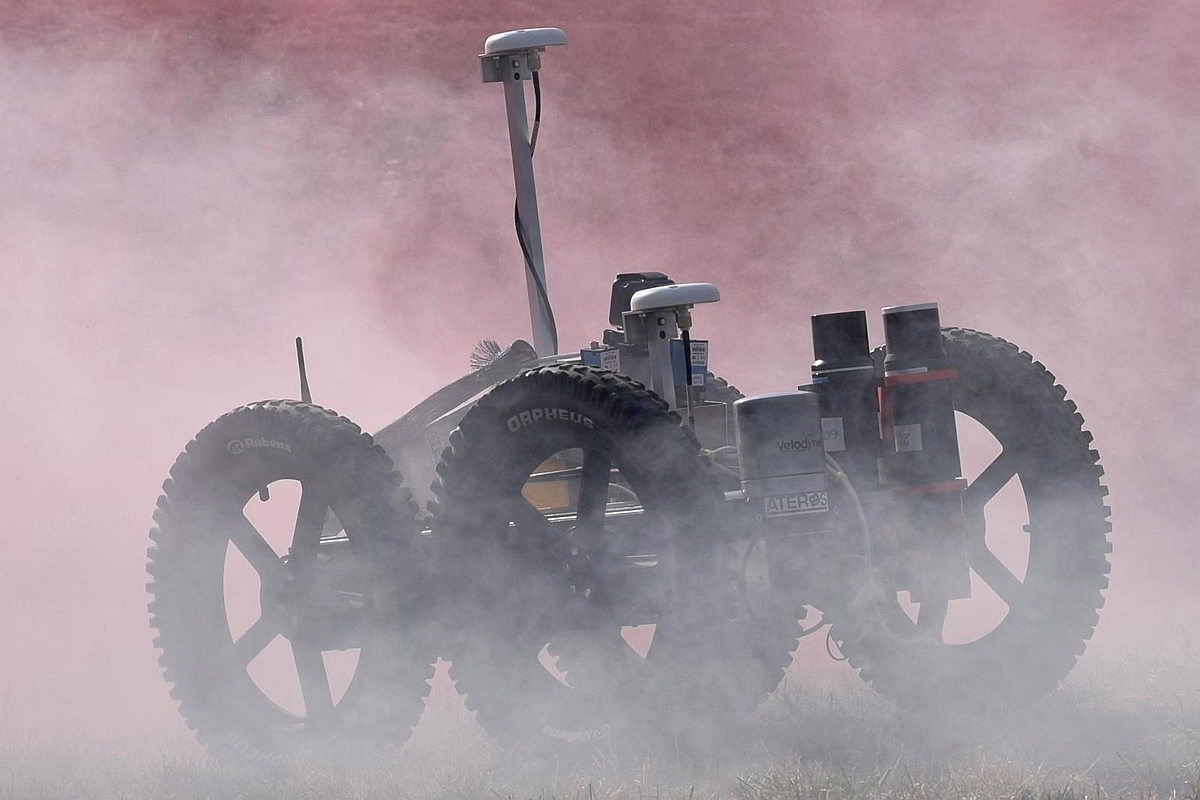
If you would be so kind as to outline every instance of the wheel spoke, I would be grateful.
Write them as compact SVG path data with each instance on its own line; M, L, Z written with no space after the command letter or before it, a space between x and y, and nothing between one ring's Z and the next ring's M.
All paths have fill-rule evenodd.
M935 637L938 641L942 641L944 623L948 612L948 600L927 599L921 602L917 613L916 628L918 634Z
M963 495L964 511L969 515L977 515L982 513L984 506L1016 475L1016 460L1006 449L991 462L965 490Z
M972 545L971 566L974 570L1010 608L1014 608L1022 593L1023 583L989 550L984 542L978 540Z
M321 533L321 538L326 539L339 538L345 536L344 527L336 515L331 513L326 516Z
M546 528L548 523L542 513L526 498L520 493L509 502L509 515L517 527L523 534L540 533Z
M328 715L333 709L332 698L321 649L317 646L306 642L292 640L292 649L305 707L307 717L311 720L319 719Z
M262 616L242 634L234 644L234 650L238 663L243 667L248 665L278 635L279 630L275 622L264 615Z
M603 518L607 504L610 473L612 463L608 454L595 448L585 452L580 485L576 517L576 528L590 533L603 524Z
M560 657L559 668L565 674L568 685L577 690L594 694L612 696L619 694L620 690L629 688L631 678L636 670L644 666L644 662L621 638L619 628L611 625L605 630L579 632L556 638L551 644L551 652Z
M329 510L329 504L325 493L310 483L304 483L293 535L291 552L293 557L299 561L315 555Z
M279 557L271 546L249 520L240 515L229 529L229 538L259 575L261 581L268 583L277 582L281 579L282 565Z

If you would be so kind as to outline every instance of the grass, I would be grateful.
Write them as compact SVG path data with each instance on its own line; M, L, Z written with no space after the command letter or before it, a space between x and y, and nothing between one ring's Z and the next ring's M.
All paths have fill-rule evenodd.
M731 733L730 743L700 755L667 746L658 750L611 744L571 758L504 750L486 738L459 703L443 703L431 709L409 744L397 752L364 752L349 762L315 763L296 760L263 766L222 762L195 755L107 754L100 745L91 751L0 749L0 799L91 798L118 800L213 798L244 800L287 800L406 798L587 798L679 798L812 799L1037 798L1200 798L1200 662L1188 652L1171 660L1134 659L1082 669L1057 692L1026 711L991 719L903 715L859 684L820 688L795 677L786 682L745 730Z

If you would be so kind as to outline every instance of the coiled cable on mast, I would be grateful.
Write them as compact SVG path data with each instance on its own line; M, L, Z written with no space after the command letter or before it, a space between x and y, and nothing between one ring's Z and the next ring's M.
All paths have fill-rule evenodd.
M514 223L517 237L524 259L527 271L535 286L540 301L546 312L550 325L552 352L546 356L558 353L557 327L544 281L535 268L527 242L517 203L514 200ZM539 73L535 70L532 75L535 104L535 110L530 139L530 154L531 160L535 152L541 117L541 95Z

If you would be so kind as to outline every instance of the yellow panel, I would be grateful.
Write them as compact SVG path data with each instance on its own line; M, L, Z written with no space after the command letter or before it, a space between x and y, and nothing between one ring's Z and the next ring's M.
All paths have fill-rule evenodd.
M544 482L526 483L522 490L523 496L532 504L539 509L558 509L573 506L571 486L576 481L562 480ZM570 464L561 458L553 457L543 462L536 468L535 472L543 472L566 469L578 465Z

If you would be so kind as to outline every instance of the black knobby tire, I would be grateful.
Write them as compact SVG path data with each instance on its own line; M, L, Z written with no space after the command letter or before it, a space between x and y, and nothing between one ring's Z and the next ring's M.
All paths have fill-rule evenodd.
M728 405L745 396L738 388L725 379L710 372L705 374L705 383L704 400L724 403Z
M422 575L416 552L416 508L385 453L357 425L331 411L305 403L281 400L252 403L223 415L200 432L175 461L157 504L148 555L150 615L165 677L185 719L201 741L217 752L263 758L305 747L328 748L331 744L402 743L421 713L433 658L409 637L402 614L413 607ZM235 643L225 608L226 551L237 545L264 581L315 586L336 563L350 573L337 578L362 594L359 640L324 647L297 617L285 620L261 607L259 621ZM291 554L278 556L253 527L245 528L244 505L262 489L281 479L298 481L304 489L299 516L319 514L319 522L305 522L306 545L294 540ZM277 634L289 639L305 693L306 713L298 716L277 706L249 675L248 664ZM321 679L329 689L320 651L361 647L353 677L339 701L326 707L318 692ZM319 533L329 512L337 519L342 558L329 560L329 540Z
M604 737L629 722L639 727L653 720L656 730L684 730L706 712L752 709L771 683L735 616L732 590L720 572L720 492L694 437L660 398L627 377L583 366L554 366L533 370L498 386L464 417L439 465L436 533L444 548L442 568L458 601L447 617L455 633L450 644L451 673L483 727L502 741L548 745L587 742ZM601 603L584 598L571 572L571 539L546 533L536 520L518 522L513 511L526 480L546 457L573 448L587 452L603 452L632 488L645 512L637 546L660 555L657 579L665 599L650 648L643 661L617 638L623 621L608 617ZM558 625L576 626L566 638L593 637L590 653L602 651L623 684L614 691L578 692L555 679L536 659L540 648L556 645L548 631ZM568 654L566 670L569 680L578 661Z
M999 441L1005 454L993 464L999 477L1011 470L1019 478L1029 516L1029 552L1026 576L1018 583L997 571L995 558L977 549L970 550L974 570L988 564L988 577L1006 587L1008 611L1001 623L980 638L961 644L945 644L940 637L898 635L888 618L896 619L897 606L885 604L869 612L835 614L832 636L852 665L877 691L906 707L932 709L945 705L1001 707L1023 705L1052 690L1072 669L1095 628L1108 583L1111 526L1099 458L1075 404L1044 366L1008 341L969 329L945 328L942 335L948 356L960 372L954 383L954 409L976 420ZM982 479L966 491L968 511L993 496L1003 478ZM986 548L981 532L975 546Z

